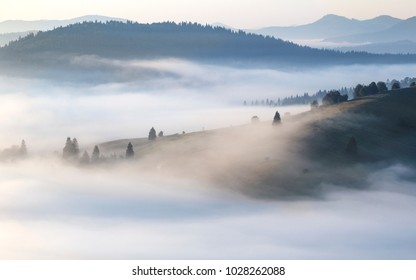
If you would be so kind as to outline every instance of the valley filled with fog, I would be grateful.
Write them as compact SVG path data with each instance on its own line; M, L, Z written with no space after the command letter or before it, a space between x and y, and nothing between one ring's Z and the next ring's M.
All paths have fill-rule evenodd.
M177 60L133 61L106 60L95 57L79 57L72 60L79 67L103 69L98 74L88 73L84 77L54 76L50 79L33 75L29 77L6 75L0 76L0 151L26 140L28 154L26 159L1 159L0 164L0 205L1 211L0 258L9 259L415 259L416 229L412 214L416 209L416 199L414 169L400 162L386 166L363 177L360 188L351 188L348 182L320 182L318 196L299 195L281 196L275 193L267 198L267 188L262 190L262 195L254 195L246 188L256 188L257 179L271 171L269 165L287 170L314 166L314 162L304 162L297 156L292 158L292 151L297 148L293 136L304 133L307 123L272 131L272 120L277 109L283 122L299 113L309 111L310 105L281 107L243 106L243 101L281 98L293 95L313 94L317 91L353 87L357 84L405 78L416 73L416 65L318 67L314 69L282 70L254 67L237 68ZM66 137L77 137L81 151L91 153L94 146L121 139L147 138L150 127L169 135L190 135L185 142L173 141L160 152L144 156L137 148L134 162L124 161L125 150L107 151L102 148L102 155L120 158L117 164L84 167L61 159ZM215 129L228 129L223 135L205 138L196 133L208 133ZM258 116L260 125L252 136L250 124L252 116ZM193 148L200 160L192 161ZM232 128L245 127L235 133ZM250 168L252 162L258 164L255 169ZM292 165L285 167L285 159Z

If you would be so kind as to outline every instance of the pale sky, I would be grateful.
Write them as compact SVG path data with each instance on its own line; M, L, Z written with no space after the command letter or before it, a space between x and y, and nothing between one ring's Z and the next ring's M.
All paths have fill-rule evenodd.
M378 1L370 0L244 0L205 0L201 1L195 0L119 0L115 1L99 0L1 0L0 21L15 19L33 20L40 19L67 19L90 14L125 18L140 22L179 21L189 21L203 23L221 23L239 28L250 28L277 25L298 25L312 22L329 13L345 16L349 18L366 19L385 14L404 19L414 16L414 0L398 0L392 1L382 0Z

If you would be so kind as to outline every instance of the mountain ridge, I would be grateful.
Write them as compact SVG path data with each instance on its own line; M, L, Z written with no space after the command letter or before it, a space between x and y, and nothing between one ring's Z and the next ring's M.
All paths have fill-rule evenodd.
M311 23L297 26L272 26L250 31L260 34L282 38L287 40L298 39L325 39L329 37L342 36L358 33L363 33L363 30L370 32L380 31L390 27L402 21L400 19L385 15L382 15L371 19L363 20L351 19L341 16L332 14L328 14L317 20Z
M109 17L100 15L86 15L69 19L57 20L48 20L44 19L38 20L8 20L0 22L0 33L12 33L34 31L44 31L52 29L58 27L85 21L94 21L96 20L102 22L114 20L124 22L128 21L126 19L113 17Z
M370 32L357 34L353 35L343 36L339 36L325 39L325 41L334 42L339 42L362 43L368 42L375 43L385 43L394 41L398 41L411 40L414 36L414 30L416 30L416 17L411 17L396 24L384 30L376 32Z
M126 23L116 21L106 22L86 22L74 24L64 27L58 27L53 30L30 35L13 42L0 49L0 54L3 53L3 58L15 55L34 56L40 53L75 54L82 55L94 55L119 58L128 57L144 58L149 57L208 58L222 58L226 57L246 60L257 59L277 59L281 61L287 59L293 63L301 60L315 62L327 58L335 59L345 63L353 63L365 58L383 61L380 56L355 53L346 54L340 52L316 49L300 46L296 44L267 36L258 35L239 31L234 31L220 27L215 27L193 23L184 23L178 24L171 22L144 24L130 22Z

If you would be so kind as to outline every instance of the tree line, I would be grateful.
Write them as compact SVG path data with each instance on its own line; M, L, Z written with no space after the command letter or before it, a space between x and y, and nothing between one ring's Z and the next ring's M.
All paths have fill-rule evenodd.
M343 52L335 50L313 48L296 44L269 36L265 36L241 31L237 31L221 27L185 22L180 23L168 22L145 24L130 21L128 22L109 21L107 22L82 22L63 27L58 27L53 30L32 34L10 43L0 50L4 59L21 58L22 56L37 57L41 54L49 54L47 58L51 59L51 54L84 54L95 55L112 58L150 58L173 57L178 58L229 61L244 61L253 62L260 61L264 64L305 65L343 65L377 63L389 64L394 63L409 63L416 60L416 55L371 54L362 52Z
M302 95L293 95L282 98L272 99L273 98L249 100L251 101L243 100L243 106L254 106L275 107L280 106L303 105L310 105L314 107L320 103L326 105L342 102L352 99L384 92L397 89L416 86L416 77L413 78L407 77L399 81L395 79L389 80L389 78L386 82L380 81L376 83L372 82L368 85L358 84L354 87L343 87L337 90L318 90L315 94L309 95L309 93L305 93Z
M99 146L95 145L92 151L91 156L86 149L80 157L80 151L79 144L77 138L70 139L72 137L67 137L65 145L62 151L62 158L66 160L74 162L78 162L83 165L90 164L94 164L106 161L106 159L101 153ZM159 131L158 135L157 133L153 126L149 131L148 137L148 141L154 141L158 138L164 137L164 131ZM135 153L133 145L130 140L127 145L124 157L126 159L132 159L135 157ZM114 159L117 157L113 156L110 158Z

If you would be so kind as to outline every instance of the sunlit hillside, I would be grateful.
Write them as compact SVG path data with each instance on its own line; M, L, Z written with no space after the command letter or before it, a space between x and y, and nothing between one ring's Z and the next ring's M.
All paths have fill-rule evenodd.
M281 124L273 126L271 120L237 127L160 137L153 141L145 139L130 139L114 141L100 144L101 149L108 154L124 155L128 142L133 144L136 154L135 159L129 163L140 169L161 174L201 179L220 183L219 185L241 190L255 196L269 197L285 195L319 195L321 183L340 184L348 183L351 188L360 188L364 186L368 174L388 165L398 162L413 164L416 156L416 113L413 109L416 105L416 88L407 88L369 97L357 99L336 105L325 106L299 115L284 117ZM349 151L348 145L351 138L355 138L356 146L355 151Z

